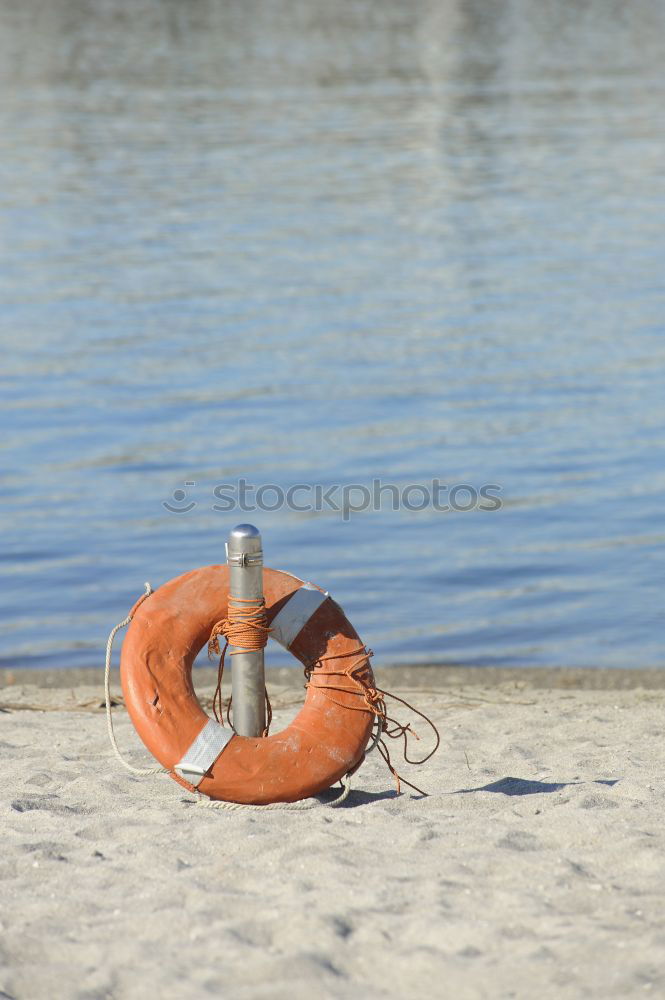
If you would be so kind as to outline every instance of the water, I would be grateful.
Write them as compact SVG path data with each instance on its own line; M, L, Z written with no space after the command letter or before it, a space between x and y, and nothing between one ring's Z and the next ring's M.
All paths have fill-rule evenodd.
M663 665L661 592L665 487L664 366L665 173L663 166L665 7L659 2L530 3L525 0L372 3L122 0L27 2L0 7L0 335L2 339L2 665L16 667L98 665L106 636L150 578L154 586L186 569L223 560L223 539L236 521L253 520L264 532L267 562L330 588L382 663L421 662L642 667ZM223 513L212 509L214 486L244 477L254 484L428 483L500 484L503 507L497 511L370 511L343 518L338 512ZM197 506L188 513L170 514L163 506L180 487Z

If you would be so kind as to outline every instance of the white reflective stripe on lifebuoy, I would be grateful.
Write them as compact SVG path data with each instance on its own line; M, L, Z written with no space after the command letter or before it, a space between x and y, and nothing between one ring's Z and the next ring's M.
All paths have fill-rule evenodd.
M214 763L221 752L235 734L231 728L226 728L210 718L178 764L174 765L174 771L192 785L197 786Z
M328 592L323 592L310 583L306 583L296 591L272 621L270 637L286 648L288 648L311 617L329 595Z

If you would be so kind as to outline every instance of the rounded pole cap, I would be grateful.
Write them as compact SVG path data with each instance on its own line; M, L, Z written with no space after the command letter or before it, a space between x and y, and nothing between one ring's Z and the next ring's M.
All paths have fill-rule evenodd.
M230 533L230 538L251 538L260 537L260 531L253 525L247 523L243 523L233 528Z
M240 524L230 531L227 546L227 552L235 554L260 556L262 552L262 541L260 532L256 527L250 524ZM244 561L241 565L247 565Z

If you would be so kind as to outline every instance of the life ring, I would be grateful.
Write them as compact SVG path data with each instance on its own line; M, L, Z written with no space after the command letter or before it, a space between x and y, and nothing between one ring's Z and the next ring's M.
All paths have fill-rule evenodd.
M341 608L324 591L285 572L264 568L263 583L267 617L272 635L306 667L309 679L304 706L290 725L281 732L262 738L246 738L208 717L198 701L192 683L192 664L198 652L208 641L213 627L226 612L229 595L229 570L225 565L195 569L166 583L136 607L123 645L120 669L123 693L128 713L145 746L176 781L213 799L249 804L297 801L325 790L361 763L376 714L366 695L375 689L367 652Z

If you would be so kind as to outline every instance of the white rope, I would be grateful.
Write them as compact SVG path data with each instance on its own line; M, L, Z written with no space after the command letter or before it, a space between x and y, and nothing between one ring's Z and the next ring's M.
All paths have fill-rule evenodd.
M118 747L114 732L111 708L110 683L110 668L113 644L115 636L119 630L128 625L134 615L130 614L126 618L112 629L109 635L106 648L105 677L104 676L106 713L108 733L112 748L116 757L127 770L137 775L147 776L162 773L169 773L168 769L162 767L138 768L128 763L122 755ZM154 592L149 582L145 582L145 592L137 603L136 608Z
M377 716L376 720L376 724L377 728L372 740L371 745L367 748L365 752L365 756L369 755L376 747L380 740L383 733L382 719Z
M347 798L351 790L350 775L346 774L341 780L344 789L338 797L327 803L311 798L294 802L281 802L258 805L247 804L208 799L200 793L198 800L194 805L198 808L204 808L233 811L247 809L259 811L272 810L285 810L298 811L307 810L323 806L336 807L342 804Z

